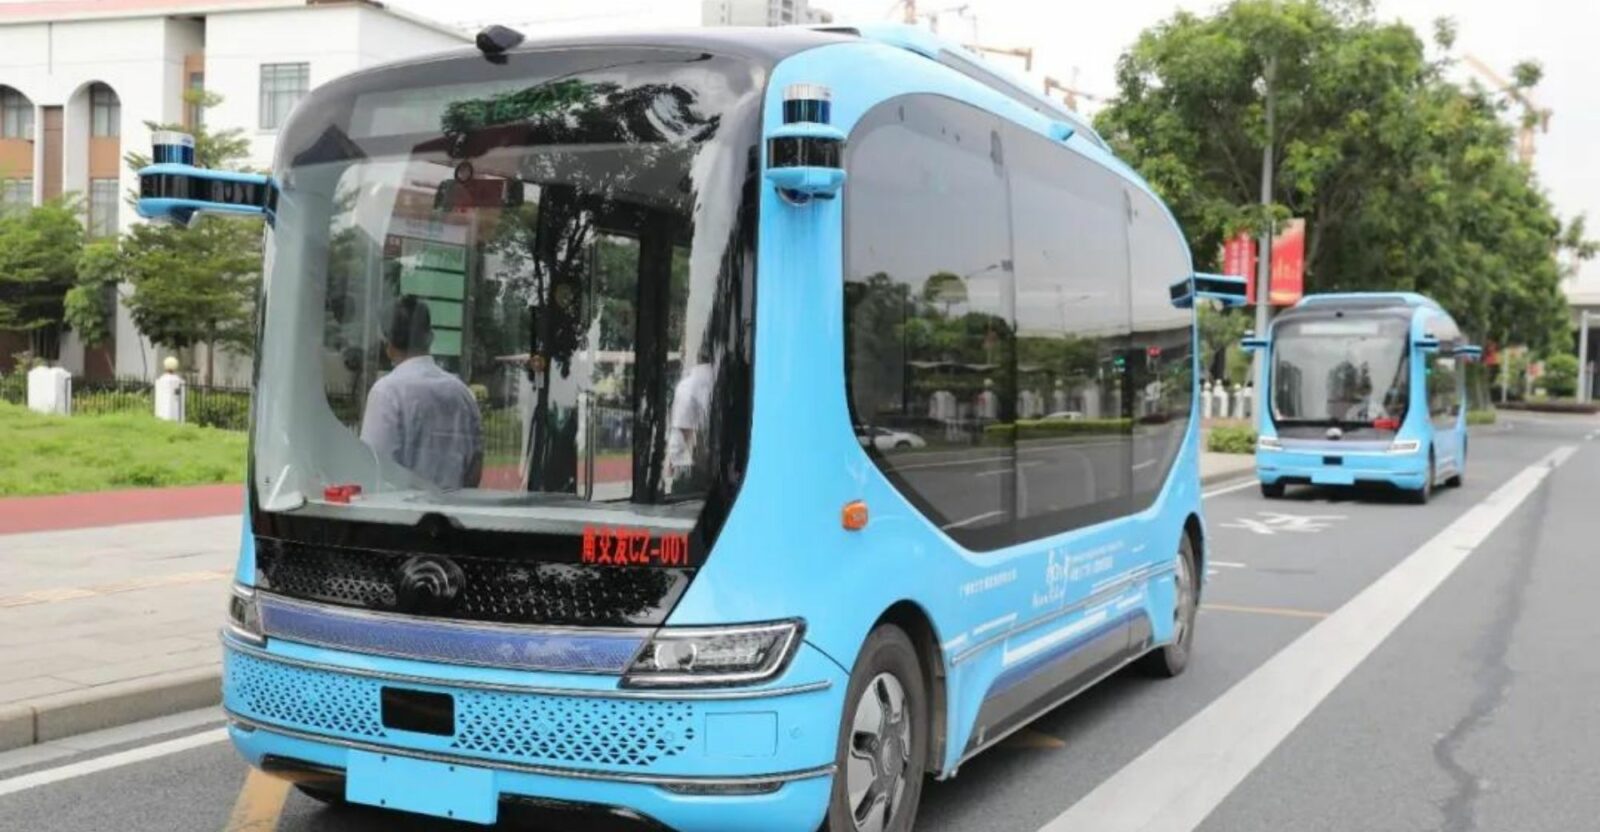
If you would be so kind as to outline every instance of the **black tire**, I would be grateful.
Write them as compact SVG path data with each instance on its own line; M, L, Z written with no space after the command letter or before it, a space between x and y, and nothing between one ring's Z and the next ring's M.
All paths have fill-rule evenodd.
M836 748L837 769L822 832L857 832L856 803L851 797L850 775L852 763L869 766L870 786L861 791L860 805L869 815L877 804L875 793L899 793L899 800L885 802L888 818L883 832L911 832L929 762L929 695L918 652L908 635L895 625L883 625L871 632L856 662L847 690ZM878 734L857 731L858 710L870 693L878 704L879 714L890 714L892 710L883 706L890 687L880 679L891 676L902 695L901 720L878 720Z
M1418 505L1425 505L1431 500L1436 474L1436 469L1434 457L1430 449L1427 472L1422 487L1408 494L1411 502Z
M1286 493L1286 485L1282 482L1270 484L1263 482L1260 486L1261 495L1267 499L1280 499L1284 497Z
M910 449L913 445L908 441L900 441L895 444L894 448L898 450L903 450Z
M1179 569L1174 576L1178 594L1174 612L1174 627L1182 625L1182 633L1171 642L1146 654L1137 662L1140 672L1159 678L1171 678L1182 674L1188 665L1192 649L1199 602L1200 572L1192 541L1185 533L1180 540L1179 555L1181 559Z
M304 795L316 801L329 806L344 806L346 802L343 792L332 788L305 784L295 784L295 789Z
M1446 480L1445 486L1455 488L1460 488L1464 483L1464 474L1467 457L1467 447L1464 441L1457 461L1454 474Z

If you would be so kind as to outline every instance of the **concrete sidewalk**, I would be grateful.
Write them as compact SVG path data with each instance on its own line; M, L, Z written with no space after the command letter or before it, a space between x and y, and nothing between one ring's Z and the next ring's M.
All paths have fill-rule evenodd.
M223 619L226 591L241 537L239 515L0 536L0 750L214 704L219 700L219 649L216 634Z
M215 704L220 700L220 650L217 639L240 537L240 517L234 512L224 516L0 535L0 751ZM1202 454L1202 481L1209 485L1249 476L1254 457ZM169 500L141 497L136 504L155 507L156 516L171 515ZM85 518L57 511L56 520L74 525Z

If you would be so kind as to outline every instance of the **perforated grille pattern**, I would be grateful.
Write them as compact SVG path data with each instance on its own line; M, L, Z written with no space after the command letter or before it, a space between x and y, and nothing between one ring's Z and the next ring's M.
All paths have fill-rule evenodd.
M379 687L357 677L311 670L269 662L230 652L225 689L230 708L243 714L277 724L367 738L383 737L385 733L380 720Z
M461 568L464 581L452 608L436 614L455 619L504 623L606 626L660 623L687 587L693 570L655 567L602 567L454 554L449 558ZM400 567L413 553L310 545L269 538L258 538L256 555L259 586L287 597L376 610L396 610Z
M682 754L695 739L695 709L690 703L678 701L638 701L583 698L529 697L488 692L468 691L456 696L458 729L452 748L520 758L646 768L661 759Z
M634 700L493 692L430 686L455 697L456 729L454 736L433 738L404 733L405 744L436 750L561 767L590 765L644 771L660 761L688 753L697 738L698 712L693 702L672 700ZM225 704L232 712L264 723L350 738L382 741L394 738L380 721L380 680L288 665L228 650L224 683Z

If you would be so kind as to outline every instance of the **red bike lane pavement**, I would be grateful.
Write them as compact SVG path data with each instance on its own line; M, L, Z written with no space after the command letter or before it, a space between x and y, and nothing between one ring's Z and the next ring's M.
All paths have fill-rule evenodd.
M0 499L0 535L207 517L241 513L243 506L243 486L237 483L215 485L102 491L46 496L15 497Z

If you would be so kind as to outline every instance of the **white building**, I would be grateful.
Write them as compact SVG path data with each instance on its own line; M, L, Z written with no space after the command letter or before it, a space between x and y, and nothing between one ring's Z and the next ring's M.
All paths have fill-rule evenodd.
M773 26L832 22L831 14L811 7L810 0L538 0L516 4L513 8L503 2L492 4L492 13L500 13L500 17L463 20L462 27L474 30L488 24L496 23L541 36L626 29L689 28L703 26ZM412 8L441 17L450 17L451 0L399 0Z
M122 198L137 183L121 158L130 149L148 150L150 137L145 121L192 124L197 115L184 104L183 92L192 86L221 95L223 102L203 115L210 127L243 129L252 143L251 165L268 167L277 128L294 104L312 87L371 64L462 46L472 39L456 29L375 3L358 0L54 0L0 5L0 201L34 203L72 191L83 195L91 233L112 234L137 220ZM113 353L118 374L151 374L159 364L154 351L136 331L125 310L119 309ZM70 336L61 343L61 364L74 372L105 373L105 356L88 356ZM0 332L0 363L22 348Z

